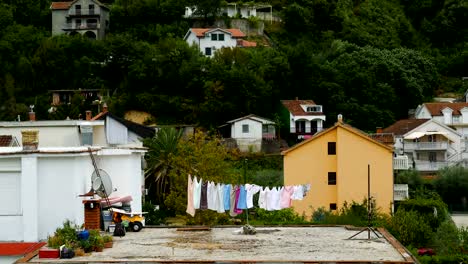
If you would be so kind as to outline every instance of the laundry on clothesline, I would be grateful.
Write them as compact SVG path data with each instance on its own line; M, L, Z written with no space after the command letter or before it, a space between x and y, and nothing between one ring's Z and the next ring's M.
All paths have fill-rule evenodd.
M206 181L188 175L187 194L187 208L186 212L193 217L197 209L205 210L209 209L221 213L229 212L230 216L234 217L242 212L246 209L254 208L254 195L259 193L258 198L255 204L260 208L270 211L279 210L292 207L292 200L303 200L310 190L310 184L297 185L277 187L265 187L253 184L237 185L220 183L216 183L211 181Z

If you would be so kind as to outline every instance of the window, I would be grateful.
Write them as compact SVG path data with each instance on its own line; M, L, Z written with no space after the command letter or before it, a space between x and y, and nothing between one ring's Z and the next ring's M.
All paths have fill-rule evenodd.
M315 105L317 106L310 106L306 107L306 111L309 112L321 112L322 110L320 105Z
M328 185L336 185L336 172L328 172Z
M77 5L75 6L76 14L80 15L78 14L81 14L81 5Z
M218 34L218 40L220 41L224 41L224 34Z
M429 152L429 161L432 162L436 162L437 160L437 153L435 152Z
M328 155L336 155L336 142L328 142Z
M243 124L242 127L242 132L245 133L249 133L249 125L247 124Z
M213 41L217 41L218 39L218 34L211 34L211 40Z
M336 203L330 203L329 207L331 212L331 210L336 210L337 208L337 207Z
M211 48L207 47L206 49L205 47L205 55L210 56L212 55Z
M80 27L82 23L81 19L76 19L76 26L79 27Z
M89 14L93 15L94 13L94 6L95 5L91 4L89 6Z

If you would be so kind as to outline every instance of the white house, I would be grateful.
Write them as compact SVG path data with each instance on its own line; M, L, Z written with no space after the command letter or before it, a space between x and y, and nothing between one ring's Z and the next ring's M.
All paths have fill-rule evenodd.
M462 135L455 130L433 119L407 119L400 120L387 128L383 129L383 133L390 133L394 135L394 144L395 154L399 157L407 157L411 167L423 173L432 174L441 168L462 163L468 157Z
M226 5L221 7L217 16L225 16L233 18L237 17L242 18L256 17L262 20L270 21L280 21L279 17L273 15L272 5L266 4L261 4L257 3L253 4L231 3L227 3ZM184 17L187 18L201 16L196 14L197 10L196 6L186 6Z
M246 35L238 29L205 28L190 28L184 36L184 40L190 45L197 45L202 53L206 56L212 57L214 55L215 51L223 48L246 47L255 47L257 43L247 41L243 39Z
M300 100L297 98L294 100L282 100L281 102L284 107L289 114L289 118L285 122L289 127L290 133L295 135L299 139L305 139L309 138L316 133L323 130L323 123L326 118L323 109L322 105L318 105L312 100Z
M39 148L35 150L24 150L20 147L5 147L0 149L0 200L2 204L0 208L0 225L4 227L0 233L0 241L21 241L32 242L45 239L54 232L56 228L62 225L64 220L69 219L80 225L84 222L84 207L82 203L83 198L78 196L90 190L91 186L91 175L94 170L87 147L73 147ZM133 199L131 206L133 211L141 211L141 200L143 180L141 159L145 152L144 148L114 148L92 147L92 150L96 156L97 167L104 170L110 175L113 185L117 190L109 197L131 195Z
M80 34L92 39L103 39L107 30L109 29L109 8L103 4L96 0L73 0L75 1L63 2L52 2L50 8L52 12L52 35L69 34L69 35Z
M468 102L438 102L434 103L425 103L418 106L415 112L415 118L420 119L432 119L448 126L452 127L464 136L468 138Z
M92 118L90 112L87 112L87 120L65 120L27 121L18 122L16 121L0 122L0 135L12 135L18 142L22 142L22 130L37 130L39 137L39 147L72 147L85 146L89 145L106 147L111 146L129 146L142 147L142 138L151 137L154 135L154 129L117 117L109 112L105 111Z
M257 152L261 151L262 143L262 139L274 139L276 136L275 125L274 121L251 114L246 116L236 119L228 121L226 125L221 126L221 128L226 127L226 133L224 135L225 138L231 138L236 140L237 146L241 151L245 152L250 151Z

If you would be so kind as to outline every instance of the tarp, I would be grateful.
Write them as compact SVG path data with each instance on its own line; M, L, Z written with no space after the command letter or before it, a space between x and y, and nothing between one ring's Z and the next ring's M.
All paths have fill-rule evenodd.
M426 135L443 135L445 136L449 134L445 132L431 131L427 131L425 132L414 132L404 137L404 139L413 139L420 138Z

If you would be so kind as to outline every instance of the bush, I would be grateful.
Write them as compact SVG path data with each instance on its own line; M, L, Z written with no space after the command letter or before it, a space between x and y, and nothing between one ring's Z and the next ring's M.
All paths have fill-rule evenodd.
M433 244L437 254L444 255L451 255L460 252L460 240L459 231L456 226L451 220L447 220L442 223L438 228L435 234Z
M251 224L260 225L273 225L296 224L310 224L310 222L305 219L305 216L301 216L296 213L292 208L288 208L280 210L274 211L269 211L259 208L255 208L255 214L250 221Z
M78 226L69 220L67 220L63 223L63 227L57 228L53 236L49 237L48 238L48 247L53 248L58 248L63 245L65 245L70 248L76 248L78 243L78 240L76 232L79 230L79 226Z
M426 199L418 198L405 200L399 203L398 210L411 211L415 211L420 217L424 218L424 221L429 224L433 232L435 232L442 222L446 221L449 217L446 204L439 198Z
M427 245L429 241L431 241L433 237L433 232L431 226L427 222L425 218L415 211L406 211L400 208L391 219L389 224L387 227L390 231L402 244L406 246L423 247Z

